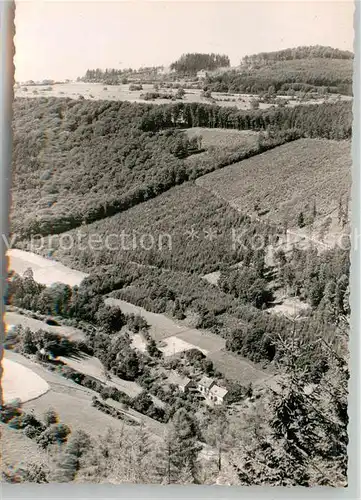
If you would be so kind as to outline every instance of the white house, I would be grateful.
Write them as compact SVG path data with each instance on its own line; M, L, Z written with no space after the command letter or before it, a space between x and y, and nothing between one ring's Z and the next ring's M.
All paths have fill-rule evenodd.
M216 405L220 405L224 403L226 400L228 393L227 389L224 388L217 385L213 385L210 390L208 394L208 398L212 403Z
M203 376L197 384L197 388L201 394L207 397L209 392L211 388L215 383L213 379L209 378L210 377Z

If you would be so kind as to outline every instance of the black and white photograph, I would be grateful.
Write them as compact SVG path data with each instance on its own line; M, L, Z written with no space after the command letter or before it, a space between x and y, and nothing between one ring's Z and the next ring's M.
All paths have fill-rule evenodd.
M350 287L350 248L361 241L351 225L354 42L354 5L352 1L72 1L18 0L14 5L11 193L8 234L1 234L7 257L0 413L2 483L60 483L293 487L348 487Z

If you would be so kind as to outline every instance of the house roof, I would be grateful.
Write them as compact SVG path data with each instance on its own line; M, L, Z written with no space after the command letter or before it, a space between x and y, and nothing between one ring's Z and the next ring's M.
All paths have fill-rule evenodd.
M208 377L204 376L203 376L199 382L198 383L198 384L203 386L209 389L212 385L213 383L214 385L214 380Z
M188 377L184 377L180 375L176 372L172 370L168 377L168 382L175 385L182 387L185 387L191 381Z
M210 395L216 396L219 398L223 398L228 392L228 390L224 388L217 385L214 385L210 390Z

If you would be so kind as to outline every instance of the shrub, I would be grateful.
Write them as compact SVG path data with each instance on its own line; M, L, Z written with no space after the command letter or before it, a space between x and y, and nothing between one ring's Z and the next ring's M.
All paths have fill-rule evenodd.
M0 414L1 422L6 423L7 423L12 419L21 415L22 411L21 410L21 402L19 399L15 400L11 403L4 405L1 406Z
M69 427L66 424L61 423L57 424L53 424L46 428L39 436L37 440L38 443L41 447L46 448L52 444L58 443L60 444L66 442L67 438L71 431Z
M47 427L48 427L53 424L57 424L59 420L58 415L52 408L49 408L44 414L44 422Z
M129 91L138 91L143 90L143 86L140 84L130 84L129 87Z

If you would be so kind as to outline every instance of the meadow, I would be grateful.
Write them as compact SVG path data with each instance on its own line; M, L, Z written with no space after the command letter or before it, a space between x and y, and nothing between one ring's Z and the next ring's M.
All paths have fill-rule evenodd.
M56 83L48 86L40 85L28 85L24 84L16 86L14 90L15 97L24 98L55 97L59 98L82 99L93 101L101 100L116 101L123 101L143 103L150 102L143 98L146 93L154 92L154 84L142 83L143 90L129 90L129 84L111 85L106 85L98 83L70 82L68 83ZM219 106L226 107L235 107L241 110L246 110L251 109L253 99L257 96L251 92L247 93L243 92L231 92L225 95L224 92L212 92L211 99L203 96L202 88L187 88L187 83L184 82L185 93L182 99L177 101L192 103L209 103L215 100ZM323 96L316 99L306 98L302 100L302 104L309 104L315 102L323 102ZM159 98L151 101L156 104L165 104L169 102L169 99ZM273 105L270 103L260 103L260 109L267 109ZM286 105L291 107L300 102L299 100L290 100ZM176 94L176 90L164 89L160 89L168 93ZM331 99L335 99L336 95L331 95ZM286 95L285 98L293 98Z

